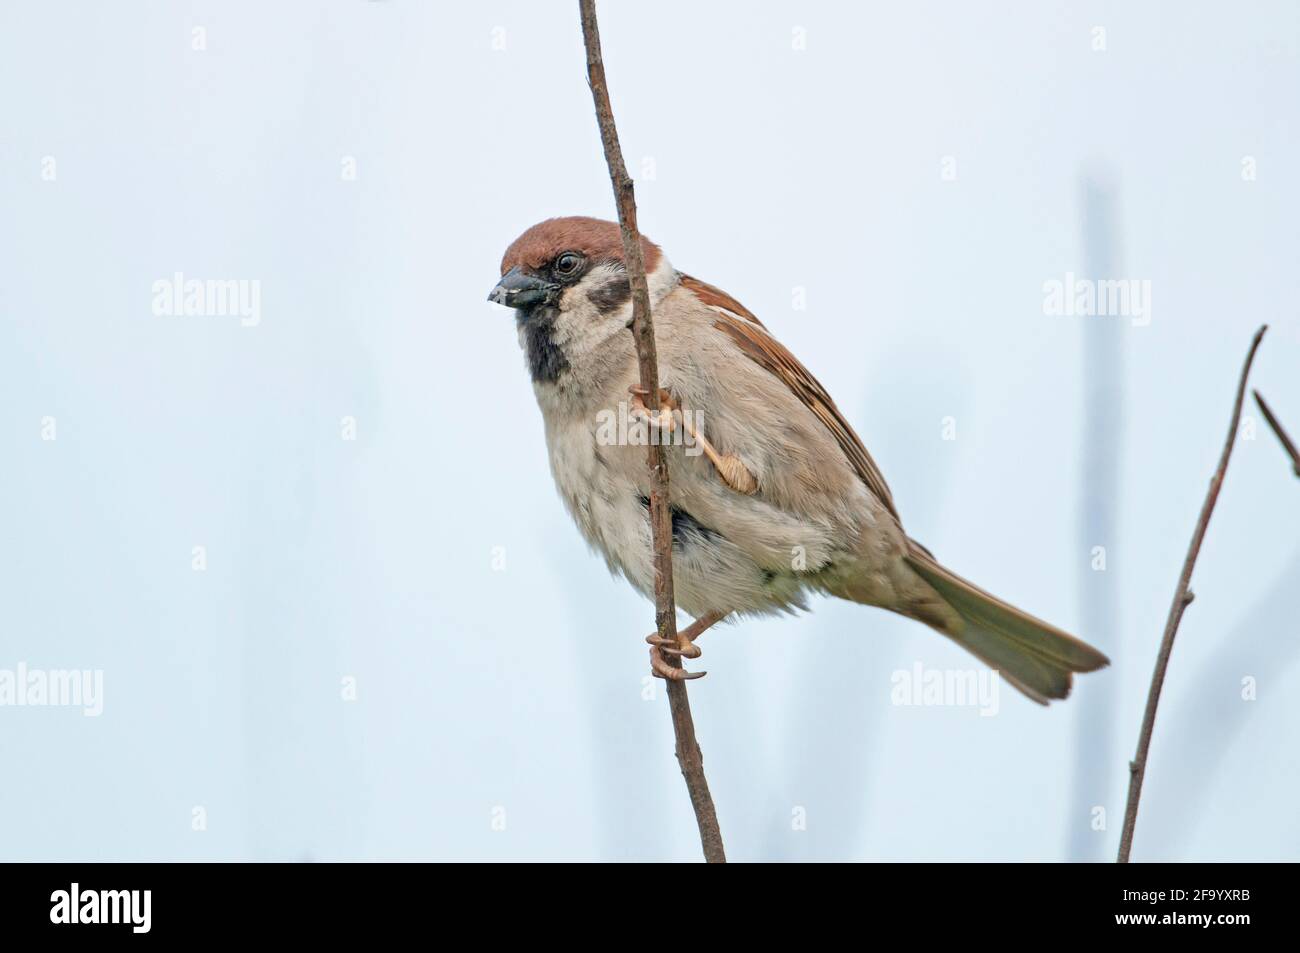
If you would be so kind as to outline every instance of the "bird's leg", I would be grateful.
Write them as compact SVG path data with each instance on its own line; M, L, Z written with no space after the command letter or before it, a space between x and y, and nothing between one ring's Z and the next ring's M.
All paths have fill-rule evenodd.
M688 414L683 412L667 390L660 388L660 408L657 416L645 405L644 398L648 392L636 385L628 389L631 396L630 414L636 419L661 432L672 433L676 428L678 415L687 434L714 466L724 483L739 493L752 496L758 489L757 479L740 458L732 454L721 454L693 424Z
M745 495L752 495L757 492L758 486L757 479L740 458L731 454L720 454L706 438L694 428L689 420L683 414L683 426L692 439L699 445L703 452L714 465L723 481L734 490Z
M680 658L698 658L702 653L694 642L702 633L727 616L727 612L711 611L697 619L684 629L678 630L676 640L661 638L656 631L645 638L651 646L650 653L652 672L655 676L671 680L684 680L702 677L706 672L687 672L682 668L670 665L664 656L672 656Z

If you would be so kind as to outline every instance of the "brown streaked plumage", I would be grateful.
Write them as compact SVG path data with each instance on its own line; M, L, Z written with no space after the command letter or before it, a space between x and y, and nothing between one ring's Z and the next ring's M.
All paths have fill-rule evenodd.
M723 313L714 323L714 327L727 333L751 359L779 378L801 402L811 410L828 428L858 475L895 518L899 518L891 493L878 467L823 387L787 349L768 334L761 324L738 320Z
M627 428L603 429L612 420L695 438L694 443L670 445L664 454L673 516L674 583L679 606L700 620L696 633L729 614L762 614L805 608L805 593L820 592L882 608L922 621L976 655L1030 698L1041 703L1068 696L1073 673L1097 670L1109 661L1093 647L993 596L942 566L928 550L908 537L881 471L825 388L748 309L721 289L675 271L658 247L643 238L662 386L683 418L679 428L636 408L637 360L628 326L631 311L619 229L614 222L577 218L547 220L524 233L507 251L492 300L517 308L517 321L545 426L551 466L558 490L583 535L612 568L645 594L653 594L654 572L646 501L649 491L644 445ZM654 670L665 677L683 677L659 656Z
M681 285L691 291L699 301L710 307L718 308L763 327L762 322L751 312L740 303L717 287L685 274L678 273Z

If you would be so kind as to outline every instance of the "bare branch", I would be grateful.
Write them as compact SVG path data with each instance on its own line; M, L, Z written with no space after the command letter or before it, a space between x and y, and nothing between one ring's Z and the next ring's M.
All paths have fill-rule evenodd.
M1295 474L1300 478L1300 451L1292 440L1258 390L1253 390L1254 397L1266 420L1291 458Z
M1137 814L1159 700L1178 627L1184 612L1195 596L1190 589L1191 576L1221 489L1239 426L1249 372L1259 345L1267 329L1267 324L1257 331L1252 341L1240 378L1227 439L1200 513L1188 551L1185 558L1159 650L1143 717L1136 754L1130 765L1130 782L1117 862L1129 863Z
M579 0L588 74L603 147L616 200L623 250L631 288L633 312L631 329L637 353L641 386L648 409L657 414L660 405L657 356L641 242L637 222L633 183L623 161L605 77L594 0ZM703 757L695 736L685 681L666 680L667 691L676 739L676 753L697 819L704 856L707 862L725 862L725 855L716 813L703 768ZM654 547L656 626L659 638L677 640L672 568L672 530L668 496L668 475L662 450L656 441L649 441L648 460L651 475L650 516ZM680 668L679 657L668 656L669 664Z

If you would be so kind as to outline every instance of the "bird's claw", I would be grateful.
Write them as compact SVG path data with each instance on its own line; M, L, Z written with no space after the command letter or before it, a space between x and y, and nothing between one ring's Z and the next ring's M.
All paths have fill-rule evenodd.
M722 454L693 426L687 414L681 413L681 421L688 438L696 444L714 466L723 482L735 491L747 495L756 494L759 485L757 478L740 457L733 454ZM662 432L672 433L677 428L680 407L666 389L660 388L660 408L657 414L645 406L644 397L650 393L647 389L634 385L628 388L631 398L629 414L635 420Z
M648 644L659 647L665 654L693 659L702 656L702 650L687 638L669 639L661 638L655 632L645 638Z
M701 650L688 639L665 639L653 633L645 638L650 647L651 674L669 681L680 681L696 679L704 676L707 672L690 672L668 661L668 656L675 659L686 658L698 658L702 654Z
M628 389L631 396L629 412L632 417L648 426L671 433L677 428L674 412L676 406L669 393L666 389L661 388L659 392L660 406L657 412L650 410L645 403L645 398L650 391L635 385Z

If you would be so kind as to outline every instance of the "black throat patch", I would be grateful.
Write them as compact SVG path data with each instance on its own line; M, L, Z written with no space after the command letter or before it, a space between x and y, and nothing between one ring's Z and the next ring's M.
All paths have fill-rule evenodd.
M568 360L554 339L558 310L550 305L542 304L528 310L519 312L516 319L519 327L525 332L525 354L529 372L533 381L555 382L570 366Z

